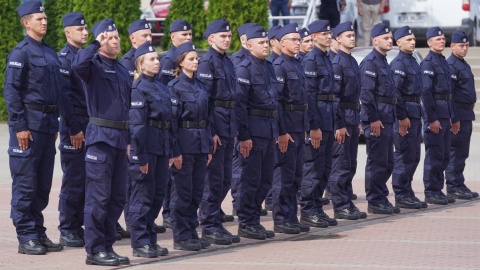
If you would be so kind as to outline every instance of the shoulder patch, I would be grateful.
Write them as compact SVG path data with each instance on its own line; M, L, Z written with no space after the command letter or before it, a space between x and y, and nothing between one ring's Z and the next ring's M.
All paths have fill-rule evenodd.
M172 105L178 105L178 100L175 98L171 98L171 101Z
M144 104L143 101L131 101L131 108L139 108L143 107Z
M311 77L315 77L317 76L317 72L315 71L309 71L305 70L304 72L306 76Z
M285 82L283 81L285 81L283 77L281 77L277 76L276 78L278 82L283 83Z
M451 77L451 79L457 80L457 76L452 74Z
M198 76L200 78L204 78L211 79L213 77L212 74L204 73L199 73Z
M394 70L394 74L399 74L397 75L405 76L405 72L400 70Z
M249 79L238 77L237 80L238 83L245 84L249 85L250 83Z
M334 79L337 80L341 80L342 78L342 76L337 74L334 74Z
M94 161L98 160L98 157L94 155L90 154L88 154L87 153L86 158L90 160L96 160Z
M61 74L68 75L66 76L70 75L70 71L65 69L60 68L59 70Z
M376 73L374 71L366 70L365 73L365 75L373 77L376 77Z
M168 70L162 69L161 72L163 74L173 76L174 72L173 70Z
M13 61L9 61L8 65L9 67L18 68L23 68L24 64L21 62Z
M423 74L426 74L432 76L434 75L434 72L430 70L425 70L424 69Z

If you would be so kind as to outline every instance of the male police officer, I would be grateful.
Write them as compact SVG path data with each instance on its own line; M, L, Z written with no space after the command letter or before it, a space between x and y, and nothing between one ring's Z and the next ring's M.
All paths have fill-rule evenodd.
M234 144L234 139L237 133L235 113L236 85L235 70L232 62L226 54L231 42L231 30L229 22L224 19L218 19L209 24L203 35L210 45L209 51L204 55L199 63L196 77L204 83L208 92L213 120L212 130L213 140L213 153L212 160L209 165L205 182L204 192L199 211L201 220L202 232L202 237L214 244L225 245L240 241L239 237L231 234L223 227L222 222L224 214L221 210L221 204L230 189L232 174L232 163Z
M325 20L316 20L309 25L309 29L314 43L313 49L302 60L302 64L306 78L306 84L309 101L308 111L310 128L310 144L307 150L313 159L313 163L305 163L303 171L303 178L301 186L301 196L300 200L301 210L301 220L311 226L318 227L324 227L333 226L337 224L336 220L329 217L323 210L322 195L327 185L330 174L332 157L334 118L333 104L334 98L333 92L334 88L333 74L333 70L331 62L327 56L327 50L331 42L331 34L329 22Z
M57 105L61 88L64 87L61 72L61 65L55 52L42 41L47 29L47 19L40 1L30 1L22 4L17 9L22 25L26 31L25 39L13 48L8 55L5 77L4 94L9 117L8 121L10 138L8 151L11 175L13 180L12 186L11 215L19 243L18 252L24 254L42 255L52 251L59 251L63 249L62 245L53 243L47 236L42 212L47 206L51 187L55 156L55 141L58 130L58 114Z
M128 70L133 82L134 71L136 70L135 63L135 57L134 57L136 49L144 43L147 42L151 42L152 37L149 23L144 19L133 21L130 25L128 29L129 36L132 46L132 47L128 52L124 54L120 60L120 63Z
M454 111L452 101L452 97L451 72L448 63L442 53L445 48L445 37L442 30L438 27L433 27L428 30L426 34L427 42L431 52L421 62L422 92L421 96L423 104L424 135L425 153L423 182L424 180L426 202L432 204L437 204L444 205L455 202L455 198L445 195L442 191L444 184L444 171L449 163L450 153L450 128L452 133L456 135L460 126L460 122L454 118ZM451 124L452 118L457 121Z
M85 245L87 253L86 264L115 266L121 264L129 264L129 259L114 252L112 246L116 239L115 225L122 212L126 198L127 155L128 131L129 125L128 121L130 100L131 80L127 70L117 61L117 55L120 50L119 36L113 19L105 19L96 23L92 29L96 39L84 49L79 50L72 63L72 68L82 79L86 96L88 113L90 117L85 136L86 142L86 178L84 219L85 225Z
M299 30L301 41L299 52L295 55L295 58L300 62L301 62L304 56L313 49L313 41L309 31L305 28L303 28Z
M279 41L276 36L276 32L283 27L281 25L277 25L272 27L271 27L269 31L268 32L268 38L271 49L271 53L270 54L266 60L272 64L273 66L273 62L278 58L281 53L281 47L279 43Z
M304 158L304 143L305 133L308 129L307 98L305 81L305 77L301 65L294 57L299 52L301 39L298 30L298 25L295 23L285 25L275 34L279 39L281 47L281 54L274 62L274 67L277 80L277 85L279 100L278 113L279 131L277 155L280 166L277 168L280 172L279 177L274 177L273 183L276 188L272 190L273 200L273 207L274 231L287 234L297 234L301 231L306 232L310 229L308 225L299 223L297 216L297 194L300 188L302 179Z
M246 35L246 31L250 28L257 25L256 23L244 23L237 28L238 36L239 34L241 44L242 46L240 50L232 54L231 59L232 63L233 62L234 66L236 66L242 62L247 56L249 53L246 43L247 43Z
M80 77L71 71L71 64L79 49L83 47L87 42L88 36L87 24L83 14L76 12L72 12L63 16L62 20L67 41L65 46L58 55L59 59L62 64L63 74L67 76L68 88L61 93L63 97L61 102L62 112L60 123L60 135L61 137L59 147L63 173L62 184L59 197L59 217L60 223L58 227L61 234L60 239L60 243L66 246L73 247L83 247L84 243L83 238L84 230L83 230L85 186L85 157L84 136L88 122L88 115L86 106L85 95Z
M238 123L238 139L240 143L240 152L242 156L242 175L238 181L234 204L235 209L238 214L239 226L238 231L240 236L248 238L263 240L274 236L274 232L265 229L260 223L261 204L271 186L275 161L275 141L278 136L277 111L277 97L276 80L273 68L270 63L264 60L268 54L268 43L267 34L261 26L254 26L247 31L247 47L251 54L236 68L237 82L237 98L236 115Z
M445 175L448 194L458 199L470 199L478 197L478 193L470 190L465 184L465 178L463 174L465 166L465 161L469 155L469 149L472 131L472 121L475 120L475 114L473 110L476 100L476 92L474 82L474 78L469 65L464 59L468 52L469 44L469 40L466 34L460 31L455 31L452 35L451 43L452 55L446 60L449 64L452 76L453 92L453 100L455 103L455 118L452 122L460 121L461 128L457 135L451 137L450 157L450 161L445 171Z
M420 93L421 89L420 68L418 63L412 54L415 48L415 37L411 30L407 25L396 30L394 34L394 38L400 50L399 54L395 58L391 63L390 67L394 75L394 79L395 85L401 96L397 102L396 113L399 119L394 123L393 132L395 148L394 157L394 167L392 175L392 185L395 196L396 206L402 208L417 209L428 206L416 197L411 184L415 171L420 160L421 144L421 116Z
M393 124L395 121L395 106L398 94L393 79L393 73L388 65L386 58L386 54L392 47L392 33L387 25L381 23L374 26L371 31L372 40L374 45L374 49L365 58L360 64L361 78L361 86L360 101L362 102L361 119L367 145L367 161L365 171L365 187L368 204L368 212L375 214L388 214L399 213L400 209L392 205L387 199L388 193L388 189L386 183L392 172L394 163L393 156Z

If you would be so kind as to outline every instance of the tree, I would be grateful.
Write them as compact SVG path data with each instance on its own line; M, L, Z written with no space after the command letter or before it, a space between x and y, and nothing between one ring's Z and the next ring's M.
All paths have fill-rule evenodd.
M172 0L169 12L165 22L163 31L164 35L162 38L162 48L167 51L171 45L170 34L169 29L172 22L178 19L184 19L188 21L192 27L192 40L197 48L205 48L209 46L203 38L203 33L206 27L206 16L204 4L204 0Z
M45 8L45 12L48 18L48 28L47 33L44 38L44 41L57 52L61 50L65 45L66 40L63 26L62 17L73 10L73 0L64 0L60 1L54 0L45 0L43 5Z

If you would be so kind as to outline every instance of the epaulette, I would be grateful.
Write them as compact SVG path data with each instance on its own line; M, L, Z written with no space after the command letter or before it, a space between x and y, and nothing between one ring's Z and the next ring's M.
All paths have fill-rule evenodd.
M168 87L172 87L177 83L179 82L179 79L177 78L175 78L168 83Z
M246 59L242 61L239 65L239 66L244 67L248 67L251 63L250 59L246 58Z
M25 39L23 40L14 47L17 49L21 49L28 44L28 41Z

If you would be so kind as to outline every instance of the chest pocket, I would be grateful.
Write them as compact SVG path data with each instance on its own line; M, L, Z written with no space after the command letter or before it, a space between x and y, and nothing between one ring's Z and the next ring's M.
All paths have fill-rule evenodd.
M377 71L379 87L379 95L381 96L388 97L392 97L394 96L392 83L389 77L389 71L384 68L379 68Z
M327 76L328 74L328 70L326 66L327 65L323 65L319 66L317 70L317 74L320 76Z
M305 89L304 85L304 81L300 81L300 78L298 74L294 71L288 71L287 74L288 81L287 81L289 89L289 96L293 99L292 101L296 103L303 103L304 97L303 89Z
M29 77L29 83L34 84L32 85L38 86L42 83L45 78L46 74L45 75L47 63L47 62L45 58L33 57L30 58L29 59L29 70L30 68Z

